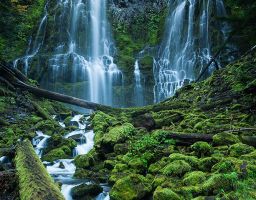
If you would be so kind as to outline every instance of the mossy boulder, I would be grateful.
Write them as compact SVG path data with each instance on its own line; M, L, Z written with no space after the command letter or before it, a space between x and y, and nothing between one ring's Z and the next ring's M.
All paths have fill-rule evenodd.
M206 179L206 173L201 171L195 171L185 174L183 181L184 184L188 186L194 186L192 185L202 184Z
M44 134L49 135L53 135L54 132L56 132L62 128L60 126L56 121L52 120L43 120L45 121L41 121L36 124L33 128L35 130L39 130L43 132Z
M137 173L141 173L145 172L145 171L147 167L147 161L143 159L139 158L134 158L130 160L128 164L128 166L132 169L134 169Z
M83 155L79 155L75 157L74 162L77 168L90 169L93 165L94 167L95 161L95 160L97 157L97 155L95 149L93 149L87 154Z
M63 146L52 150L46 154L42 157L42 160L50 162L52 162L59 159L67 159L71 157L72 151L68 146Z
M159 173L160 171L161 170L169 163L170 159L166 157L163 157L163 158L155 163L151 164L148 169L149 172L153 174Z
M127 176L117 181L110 192L110 198L114 200L137 200L142 199L151 192L152 188L151 184L149 182L144 176L136 174L132 174L132 175Z
M183 160L176 160L172 162L163 168L161 171L163 174L169 176L169 175L174 176L181 176L188 172L192 169L190 165L190 164Z
M236 143L238 144L235 144L231 146L230 146L229 150L230 154L230 156L237 157L238 157L242 155L250 153L254 151L254 147L241 143Z
M221 174L219 173L213 174L203 183L202 187L203 191L207 193L208 194L217 194L222 191L231 191L235 189L238 181L238 177L237 173L233 172L232 173L226 174Z
M183 160L190 164L193 167L198 167L198 165L199 159L197 157L193 156L186 155L179 153L172 153L169 157L170 161L181 160Z
M211 154L212 150L212 146L206 142L198 142L194 143L192 146L191 144L191 149L195 152L197 156L202 157L206 156Z
M237 158L233 157L226 157L224 158L217 163L212 167L211 171L217 173L215 172L222 173L235 172L239 173L241 168L241 166L243 163L243 161Z
M169 188L156 187L158 188L154 191L153 198L155 200L168 200L166 199L171 200L182 200L182 198L171 189Z
M131 136L135 133L135 129L133 125L129 123L126 123L121 126L117 126L110 129L108 133L105 133L103 137L101 139L99 148L103 151L106 152L113 152L114 145L118 143L123 143Z
M103 190L103 189L100 185L96 184L86 185L88 184L82 184L78 186L77 186L72 189L71 194L73 198L73 199L77 200L75 199L89 199L96 196L102 192Z
M214 144L219 145L231 145L237 143L241 142L240 141L238 137L238 136L235 135L231 133L225 132L221 132L223 133L219 133L213 136L213 140Z

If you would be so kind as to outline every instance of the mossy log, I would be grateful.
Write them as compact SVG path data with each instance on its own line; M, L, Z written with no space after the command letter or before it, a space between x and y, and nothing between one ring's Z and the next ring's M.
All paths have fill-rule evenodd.
M54 182L50 175L48 173L42 162L36 154L30 142L26 140L26 141L21 142L17 145L16 150L15 164L16 166L17 174L19 181L19 191L21 200L46 200L44 199L53 200L64 200L64 198L60 191L58 187Z

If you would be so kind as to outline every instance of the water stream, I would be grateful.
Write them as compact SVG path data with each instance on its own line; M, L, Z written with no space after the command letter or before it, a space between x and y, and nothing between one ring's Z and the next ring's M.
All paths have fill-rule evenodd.
M73 159L60 159L53 162L53 164L48 162L44 162L49 173L54 179L56 181L62 183L61 191L64 196L66 200L72 200L71 192L74 187L84 183L89 184L93 183L89 180L74 179L73 176L75 172L76 168L73 162L75 156L87 154L94 146L94 134L93 130L86 130L88 123L87 121L83 122L80 121L81 118L85 116L81 115L75 115L71 121L72 122L76 122L78 125L78 129L67 134L63 138L71 138L75 136L77 138L78 142L77 146L73 150ZM51 137L44 134L40 131L36 131L37 136L32 141L36 152L41 159L43 151L47 146L47 140ZM109 195L108 193L110 189L107 185L101 184L104 192L100 194L94 199L99 200L109 200Z

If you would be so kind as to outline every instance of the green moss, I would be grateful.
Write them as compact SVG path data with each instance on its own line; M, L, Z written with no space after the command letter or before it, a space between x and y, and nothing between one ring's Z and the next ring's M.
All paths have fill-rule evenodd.
M95 150L96 149L92 149L89 153L84 155L80 155L76 156L74 162L77 168L81 168L88 169L94 165L95 164L95 160L97 157Z
M254 161L256 158L256 150L254 150L254 151L248 154L243 155L242 154L241 159L252 161Z
M171 162L172 161L179 160L183 160L190 164L193 167L197 167L198 165L199 159L194 156L190 156L178 153L174 153L169 156Z
M104 151L108 152L112 152L115 144L124 142L131 136L135 133L135 129L133 125L128 123L126 123L121 126L117 126L110 129L108 133L104 134L99 143L100 143L100 148Z
M156 127L160 127L173 125L175 123L182 121L184 119L183 114L177 111L169 110L163 110L165 111L155 112L157 113L153 112L152 114L153 118L154 119L156 123Z
M163 168L161 171L164 175L179 176L181 176L188 172L192 169L190 165L185 161L181 160L176 160L172 162Z
M21 200L32 200L36 199L41 200L50 199L61 200L65 200L57 186L53 181L53 180L48 173L40 160L34 151L33 147L29 141L25 141L18 144L16 151L15 163L16 165L17 174L19 178L20 196Z
M92 120L93 129L95 133L95 143L98 143L101 138L107 130L109 126L112 126L118 123L116 119L113 117L102 112L96 112L93 117Z
M52 162L59 159L66 159L70 158L72 154L72 150L67 146L66 145L61 147L60 147L52 150L46 154L42 157L42 160L50 162Z
M206 179L206 173L205 173L201 171L194 171L190 173L188 173L184 176L183 183L188 186L194 186L192 185L202 184Z
M238 144L235 144L231 146L230 146L229 150L230 154L230 156L237 157L238 157L242 155L250 153L254 151L254 147L241 143L236 143Z
M218 134L217 134L213 136L213 140L214 144L219 145L227 145L231 144L238 143L240 142L239 138L235 135L231 133L223 132Z
M130 160L128 164L129 165L131 169L133 169L138 173L142 173L146 171L147 167L147 161L143 159L139 158L134 158Z
M181 200L182 198L171 189L169 188L156 187L158 188L156 189L153 196L154 200L168 200L166 199L171 200Z
M213 174L204 182L202 186L203 190L209 194L217 194L222 191L231 191L235 189L238 181L238 175L234 172L233 172L229 174Z
M132 200L141 199L147 195L148 194L149 194L152 188L150 184L146 178L144 176L136 174L132 174L132 175L127 176L117 181L110 192L110 198L114 200Z
M195 150L196 155L202 157L207 156L205 155L210 155L212 151L212 146L206 142L197 142L195 143L191 146L191 148L194 152Z

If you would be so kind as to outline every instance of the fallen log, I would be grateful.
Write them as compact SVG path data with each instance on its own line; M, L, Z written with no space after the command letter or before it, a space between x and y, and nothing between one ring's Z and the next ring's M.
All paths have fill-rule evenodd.
M38 156L36 154L29 140L21 142L17 145L16 150L15 164L17 172L17 176L19 181L19 191L21 200L44 200L48 199L57 200L64 200L63 196L57 185L49 174Z

